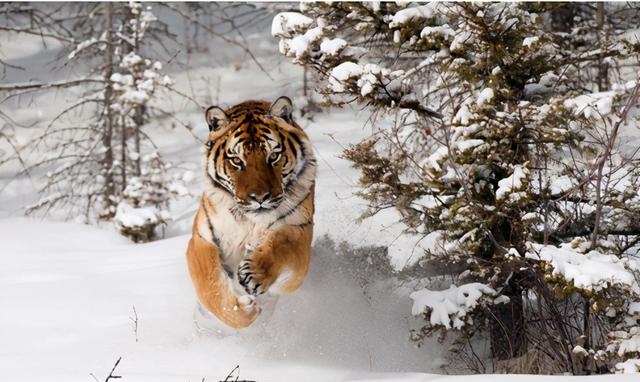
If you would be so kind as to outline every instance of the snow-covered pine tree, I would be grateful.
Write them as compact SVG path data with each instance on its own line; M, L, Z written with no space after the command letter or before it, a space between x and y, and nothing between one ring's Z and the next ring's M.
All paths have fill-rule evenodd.
M171 194L164 192L170 185L144 179L152 174L155 179L169 179L168 174L157 174L171 166L162 162L152 141L142 130L149 120L149 111L153 111L156 94L159 90L171 90L172 80L163 74L160 61L145 56L151 51L148 46L150 37L160 38L166 35L165 28L153 28L158 21L148 6L135 2L67 5L78 15L90 14L80 19L66 18L64 11L56 17L62 17L55 27L71 33L73 37L66 40L71 44L67 65L89 68L88 73L82 74L71 80L54 83L6 85L4 89L10 91L81 87L83 95L59 113L49 124L46 132L28 145L31 150L42 154L30 162L24 171L34 171L37 167L55 167L46 174L46 180L42 188L43 198L28 208L27 212L48 211L53 208L67 211L66 217L84 216L85 220L118 218L116 224L127 235L126 229L145 230L145 234L138 237L151 238L155 227L164 220L160 215ZM144 223L144 227L131 227L131 221L140 221L130 216L142 207L154 209L155 217ZM136 194L164 195L164 200L134 199ZM142 161L143 156L152 154L153 160ZM119 207L120 202L127 203L129 208ZM149 189L141 193L139 189L141 185ZM129 223L123 230L125 219ZM131 186L139 191L133 193Z
M124 20L117 33L119 43L115 51L116 60L119 64L110 79L113 83L113 93L115 101L112 107L115 112L120 155L117 162L119 179L122 188L121 199L117 204L114 219L116 226L122 234L137 242L150 240L154 237L157 226L166 221L169 215L166 210L171 195L168 191L167 170L171 164L165 164L149 140L144 142L142 129L148 121L147 110L154 107L152 102L155 92L162 88L169 88L173 81L167 76L161 74L162 64L158 61L144 57L143 44L145 36L152 24L157 20L150 8L138 3L130 2ZM152 153L145 155L143 150Z
M453 281L450 289L442 291L423 289L412 294L414 315L424 315L427 323L417 337L439 331L460 333L461 347L478 343L466 339L488 332L495 366L513 371L533 371L520 360L535 357L542 363L537 372L569 371L578 374L638 368L638 301L640 294L636 277L640 211L638 207L638 158L622 139L638 118L637 47L629 38L629 30L607 28L606 10L598 6L596 14L577 6L568 10L561 5L502 3L434 3L427 4L365 3L302 4L302 13L282 13L273 20L272 34L280 40L280 51L295 61L314 69L323 80L326 103L362 102L379 115L375 137L350 148L345 154L362 172L362 195L370 201L373 213L384 208L398 208L410 233L425 236L431 244L424 253L423 262L445 264ZM573 16L569 31L557 27L565 12ZM605 69L616 63L631 69L623 73Z

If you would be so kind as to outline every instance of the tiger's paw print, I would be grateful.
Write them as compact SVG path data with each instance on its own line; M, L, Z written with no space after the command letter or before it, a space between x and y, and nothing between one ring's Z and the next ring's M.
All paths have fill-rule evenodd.
M264 272L255 270L255 265L253 259L248 259L240 262L237 274L239 283L240 283L248 294L257 296L266 292L266 288L264 284Z

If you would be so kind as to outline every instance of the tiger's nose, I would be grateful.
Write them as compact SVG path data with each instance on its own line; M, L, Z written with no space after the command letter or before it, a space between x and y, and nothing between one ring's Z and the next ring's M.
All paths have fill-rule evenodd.
M259 195L258 195L254 193L249 194L249 197L250 199L259 203L263 203L265 201L270 197L270 193L268 192L266 192Z

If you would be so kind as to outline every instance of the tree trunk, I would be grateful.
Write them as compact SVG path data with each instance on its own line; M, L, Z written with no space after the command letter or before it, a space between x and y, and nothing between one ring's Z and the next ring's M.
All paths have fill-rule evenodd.
M145 105L139 105L135 107L133 119L134 125L132 133L134 141L134 150L136 151L136 155L133 160L133 169L134 175L139 177L141 174L141 165L140 130L144 122ZM135 16L136 26L134 41L133 50L137 55L139 52L139 44L140 38L139 34L140 24L140 14ZM141 79L135 78L136 86Z
M570 33L573 27L574 23L575 8L575 4L570 3L566 3L553 8L550 13L551 15L551 26L552 30L560 32Z
M113 163L114 159L113 154L112 138L114 129L114 120L113 111L111 106L113 102L113 88L111 78L113 74L113 59L114 49L112 28L113 22L113 3L107 3L106 20L106 52L106 67L104 72L104 76L106 84L104 95L105 119L104 124L105 130L102 136L102 143L104 150L104 157L101 164L105 183L103 189L103 208L102 217L107 219L113 217L115 213L115 187L113 175Z
M515 273L513 273L501 294L510 298L510 302L501 304L494 305L491 309L492 320L490 324L491 340L491 348L494 359L501 360L505 360L523 355L526 351L526 341L524 324L523 301L522 295L523 291L521 280L522 277Z
M605 25L605 18L606 14L603 2L598 2L597 5L596 22L598 27L599 41L599 46L600 52L598 66L597 82L599 91L605 91L609 89L608 72L609 66L605 59L608 37L607 32L604 27Z

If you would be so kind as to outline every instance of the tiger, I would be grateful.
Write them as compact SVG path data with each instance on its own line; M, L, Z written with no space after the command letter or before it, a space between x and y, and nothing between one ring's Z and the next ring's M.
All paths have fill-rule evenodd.
M204 111L210 134L203 150L204 188L192 227L192 235L187 247L187 260L189 272L200 305L232 329L246 328L254 322L261 312L257 297L268 292L276 295L293 292L300 287L309 270L314 222L314 201L317 164L308 135L292 118L293 106L290 98L282 96L274 102L248 100L225 110L213 105Z

